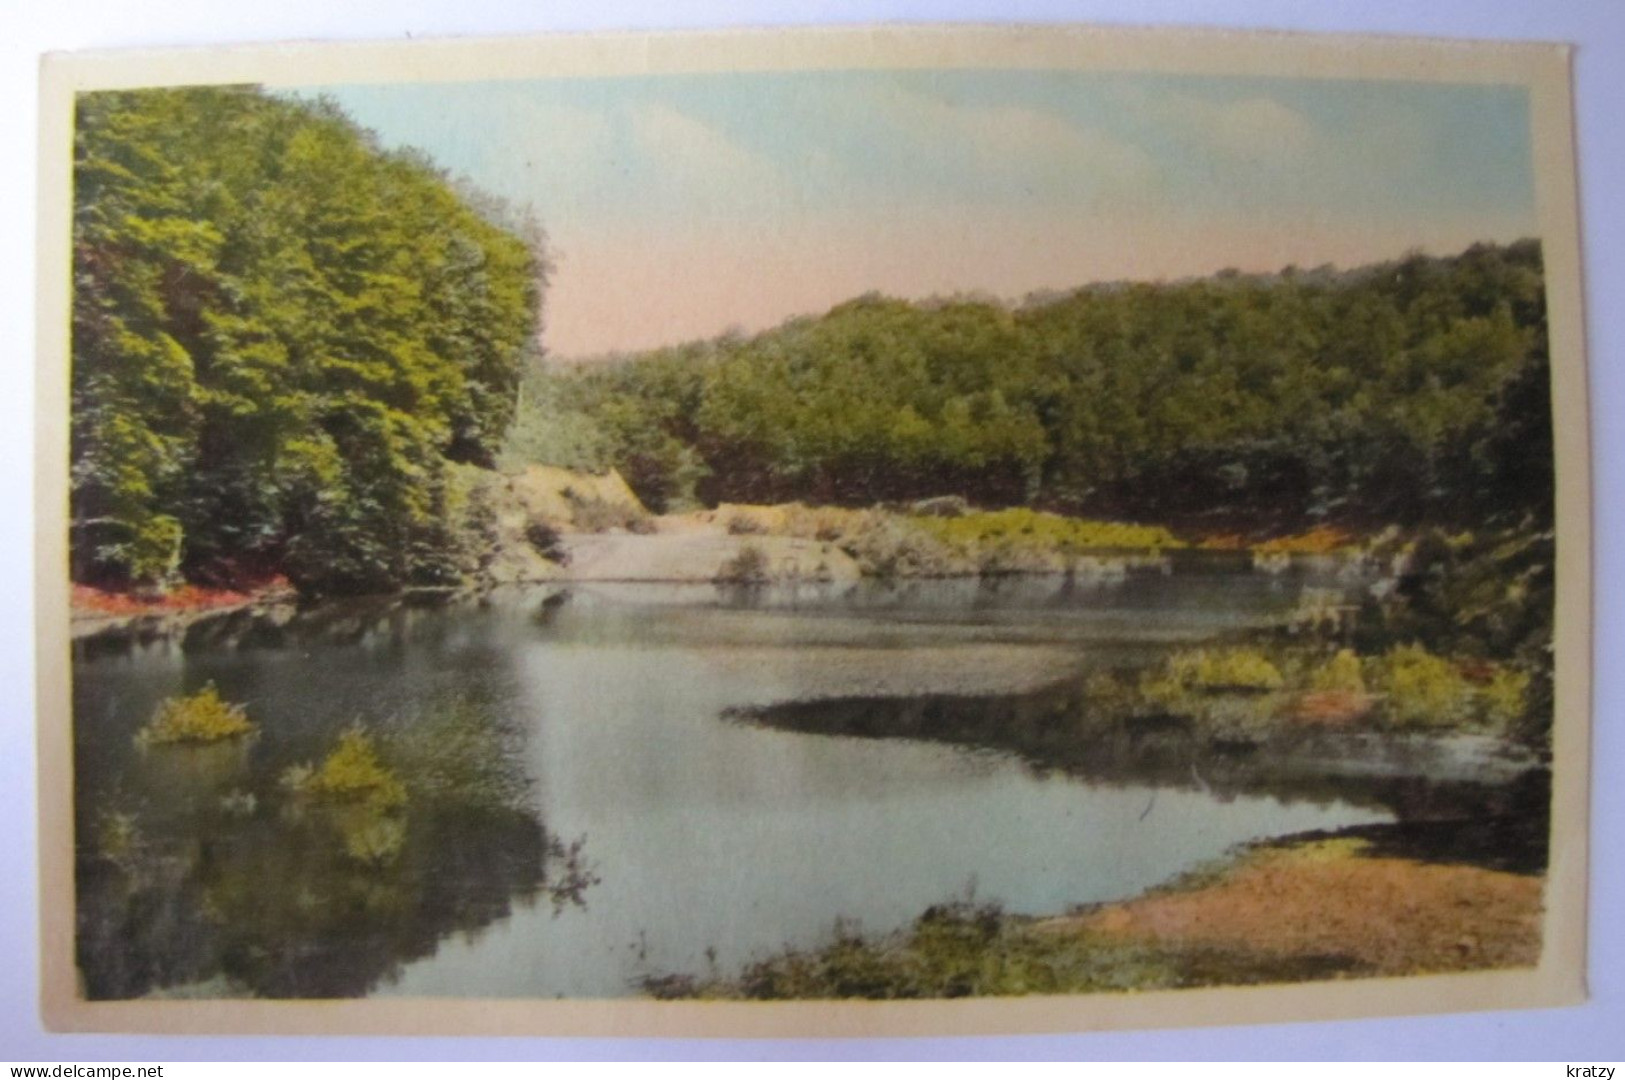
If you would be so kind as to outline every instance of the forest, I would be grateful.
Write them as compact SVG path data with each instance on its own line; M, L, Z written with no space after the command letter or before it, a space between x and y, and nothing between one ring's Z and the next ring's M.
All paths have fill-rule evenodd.
M454 574L461 506L447 463L490 464L509 426L523 359L536 350L540 302L548 267L543 233L533 220L450 179L419 154L385 151L332 105L277 97L246 86L81 94L76 113L73 229L71 543L74 580L118 587L240 581L260 574L283 573L304 593L373 592L445 580Z
M1555 551L1552 420L1541 246L1526 239L1509 245L1479 244L1448 258L1419 254L1343 272L1327 267L1256 276L1230 272L1183 282L1097 284L1012 305L977 297L915 302L869 295L751 337L736 335L636 355L528 369L504 461L619 470L646 504L659 511L786 500L850 506L889 505L905 512L948 494L988 510L1012 506L1165 528L1188 544L1268 549L1295 535L1343 537L1396 571L1395 587L1363 621L1371 650L1411 641L1440 652L1512 662L1532 679L1523 735L1540 744L1551 720L1551 636Z
M976 297L913 303L871 294L767 332L530 372L508 457L589 468L617 467L651 508L794 499L851 506L960 493L982 506L1030 505L1066 513L1264 534L1330 520L1353 525L1482 524L1487 516L1536 510L1550 496L1548 377L1541 254L1535 240L1505 246L1479 245L1447 259L1420 255L1350 271L1289 269L1268 276L1228 272L1182 283L1102 283L1012 306Z

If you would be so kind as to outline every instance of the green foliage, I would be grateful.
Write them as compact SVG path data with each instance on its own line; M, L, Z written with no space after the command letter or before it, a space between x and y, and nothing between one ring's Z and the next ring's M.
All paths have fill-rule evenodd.
M1282 689L1286 681L1277 665L1261 651L1245 647L1221 648L1174 651L1161 668L1143 672L1137 685L1138 699L1131 711L1165 714L1196 722L1212 734L1238 738L1255 738L1276 728L1275 692Z
M502 465L508 470L538 463L600 474L616 467L644 505L659 513L689 509L698 505L697 489L710 471L693 442L698 434L689 419L700 404L705 347L685 347L651 354L637 362L634 380L625 386L601 364L582 364L575 374L553 373L531 364L522 383L521 407L503 452Z
M540 368L533 365L521 377L519 402L514 421L504 441L498 461L499 466L506 471L518 471L533 463L593 473L605 473L614 465L618 448L612 445L610 432L594 417L571 406L565 393L568 385L564 380L548 377Z
M1165 527L1079 519L1018 507L999 511L967 513L952 517L925 515L912 519L916 526L947 543L964 548L979 548L1003 543L1048 551L1077 552L1095 549L1116 549L1157 550L1185 546Z
M1174 653L1166 664L1166 676L1177 685L1205 692L1240 691L1270 691L1280 689L1284 683L1283 676L1275 664L1259 650L1245 647L1187 650Z
M1429 652L1420 645L1410 644L1395 647L1373 661L1373 684L1384 697L1384 708L1390 720L1396 724L1422 726L1449 726L1458 724L1471 709L1471 687L1454 664Z
M432 813L436 807L461 813L528 814L530 782L519 763L517 731L478 703L460 697L430 702L422 711L401 721L397 729L380 738L358 725L344 732L320 765L298 764L285 770L280 786L296 796L307 796L324 804L346 857L367 867L382 868L396 861L408 839L407 803Z
M619 529L641 534L650 532L653 527L648 514L640 507L577 492L568 488L563 492L570 505L574 527L581 532L596 533Z
M396 773L381 762L374 737L359 726L344 732L335 747L301 786L306 793L340 801L361 802L380 809L399 807L407 801L407 788Z
M674 492L688 490L709 503L805 500L852 506L957 494L987 506L1040 505L1076 514L1169 521L1190 517L1295 533L1330 518L1414 523L1436 517L1475 523L1497 505L1550 497L1549 409L1545 406L1545 311L1540 248L1528 241L1506 246L1479 245L1451 258L1415 257L1340 273L1329 270L1215 278L1173 284L1088 287L1013 309L977 300L914 304L870 295L750 338L730 337L538 374L534 396L551 425L591 435L594 466L616 465L650 506L662 509ZM1519 442L1530 448L1516 471L1506 468Z
M161 703L146 726L136 736L138 743L150 746L170 744L201 744L242 737L254 732L255 727L247 718L243 705L224 702L212 682L195 694L169 698Z
M865 999L884 1000L1139 991L1225 983L1251 983L1315 977L1300 964L1260 955L1130 941L1121 937L1066 928L1044 929L992 906L960 901L930 907L907 930L884 937L865 937L846 925L837 925L832 941L817 948L787 951L749 965L735 977L703 979L680 975L645 979L643 989L655 997L739 998L757 1000Z
M558 529L549 523L541 520L532 520L526 524L524 531L525 539L538 554L560 565L566 565L569 560L569 552Z
M918 525L915 519L902 517L885 511L873 510L857 514L839 527L838 545L857 562L863 574L879 578L948 576L973 571L974 565L966 556Z
M1337 692L1363 694L1367 691L1359 656L1351 649L1341 649L1328 661L1314 670L1310 679L1310 689L1319 692Z
M1525 718L1529 705L1530 690L1534 679L1530 672L1511 667L1501 667L1494 672L1489 683L1482 690L1485 719L1495 730L1510 731L1516 728Z
M75 137L72 490L74 571L78 578L162 584L176 577L227 577L242 564L279 565L307 593L370 591L444 578L451 534L444 474L448 460L490 464L510 423L521 360L533 350L540 290L547 268L540 230L489 200L454 188L439 171L413 152L387 153L329 103L302 103L245 87L93 92L79 96Z

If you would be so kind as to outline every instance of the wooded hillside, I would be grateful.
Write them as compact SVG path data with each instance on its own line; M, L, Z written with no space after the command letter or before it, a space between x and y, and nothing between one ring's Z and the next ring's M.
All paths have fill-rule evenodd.
M1345 272L1322 269L1253 277L1232 273L1181 283L1097 285L1013 307L978 299L915 303L869 295L750 338L725 338L532 376L510 452L515 458L620 469L647 503L804 500L854 505L955 493L989 506L1029 504L1070 512L1217 528L1302 527L1325 519L1355 523L1472 522L1549 502L1552 477L1544 293L1539 243L1506 246L1479 245L1449 259L1419 256Z
M75 580L117 584L226 580L260 569L284 572L306 592L375 591L445 578L459 510L447 480L446 462L489 463L510 424L522 358L535 352L540 296L547 265L541 231L530 220L455 184L419 155L385 152L335 107L278 97L250 87L85 93L76 110L72 341L72 543Z

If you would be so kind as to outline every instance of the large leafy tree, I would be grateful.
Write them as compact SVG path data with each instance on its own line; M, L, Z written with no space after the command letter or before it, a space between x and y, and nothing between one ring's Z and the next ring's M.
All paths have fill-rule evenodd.
M73 373L73 552L79 578L144 584L235 575L247 567L280 568L311 592L383 590L438 573L451 540L445 462L491 463L511 419L520 365L535 349L539 303L547 266L541 230L493 201L457 189L429 161L410 153L385 153L334 106L276 97L248 87L105 92L83 95L77 106L74 238Z

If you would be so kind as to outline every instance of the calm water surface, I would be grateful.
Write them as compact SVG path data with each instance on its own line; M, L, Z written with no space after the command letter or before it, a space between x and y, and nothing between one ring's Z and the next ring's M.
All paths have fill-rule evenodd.
M1127 780L1104 785L1033 768L1010 755L937 743L821 736L773 729L724 716L729 710L842 695L1011 694L1237 628L1293 607L1304 588L1336 586L1309 576L1222 572L1196 567L1093 583L1041 579L731 590L709 586L595 585L509 595L487 605L424 609L360 604L186 648L170 643L82 656L75 665L81 862L81 962L97 997L153 992L621 997L651 973L728 971L757 956L826 940L838 918L876 933L904 926L929 905L969 895L1029 914L1132 895L1257 837L1391 819L1380 806L1243 795L1220 799L1199 785L1162 788ZM359 866L279 804L276 778L289 764L316 759L349 724L397 731L443 700L467 701L511 721L517 736L504 751L532 783L532 815L412 811L405 850L389 866ZM132 737L163 698L213 682L227 700L246 702L262 734L243 748L136 750Z

